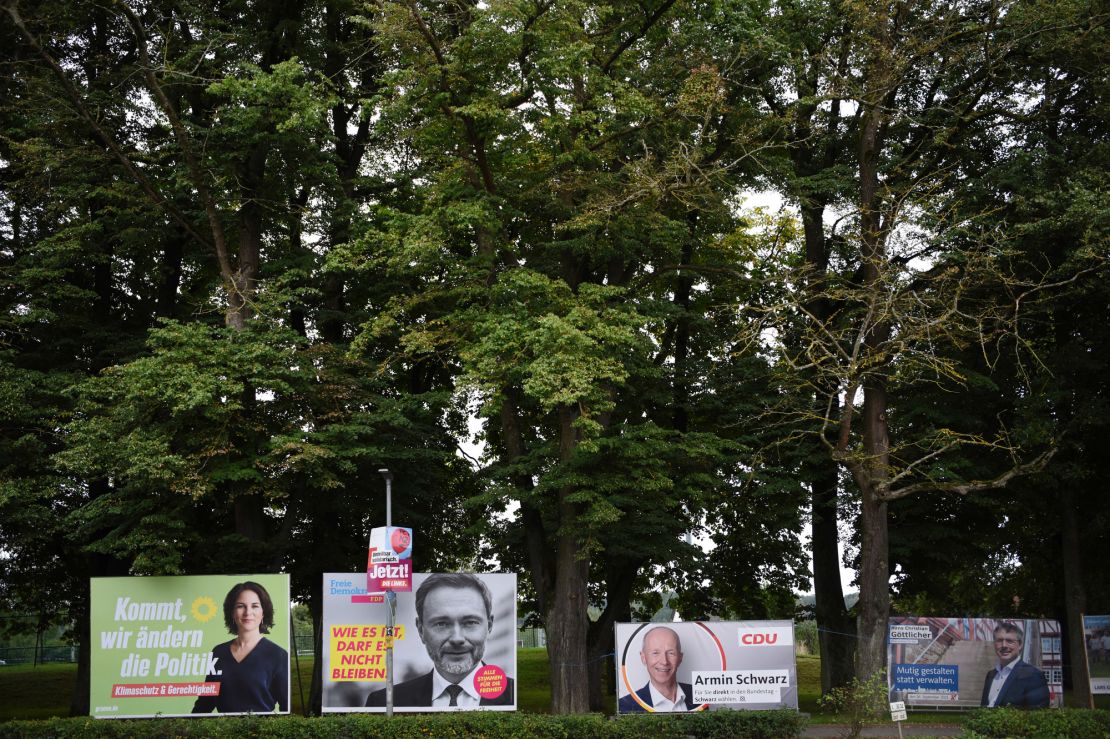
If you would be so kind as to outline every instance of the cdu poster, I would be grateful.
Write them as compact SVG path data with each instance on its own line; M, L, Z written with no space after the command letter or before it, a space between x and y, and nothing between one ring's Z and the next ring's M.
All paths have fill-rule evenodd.
M618 713L688 712L720 709L755 710L799 707L793 621L741 621L733 622L620 623L615 626Z

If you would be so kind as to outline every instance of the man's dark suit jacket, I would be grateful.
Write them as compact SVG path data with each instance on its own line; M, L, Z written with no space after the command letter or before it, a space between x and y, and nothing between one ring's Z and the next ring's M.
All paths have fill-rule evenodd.
M642 706L630 695L626 695L620 699L618 706L618 712L622 714L629 713L642 713L646 712ZM686 710L690 711L694 709L694 705L692 699L692 688L690 684L678 683L684 695ZM650 682L635 693L645 704L649 705L653 704L650 691Z
M433 673L429 672L416 678L394 685L394 707L432 707ZM514 702L514 682L512 678L507 678L507 688L500 696L492 699L480 698L480 706L511 706ZM365 704L366 707L384 707L386 703L386 688L370 692Z
M1004 684L996 702L997 707L1045 708L1049 707L1049 690L1043 674L1040 669L1019 659L1014 666L1012 672ZM998 672L995 668L987 673L981 699L981 706L988 707L991 684Z

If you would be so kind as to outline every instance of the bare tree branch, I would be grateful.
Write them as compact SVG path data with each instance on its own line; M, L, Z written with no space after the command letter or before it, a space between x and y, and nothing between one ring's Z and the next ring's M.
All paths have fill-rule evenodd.
M239 291L235 270L232 266L220 215L193 147L192 139L176 110L169 100L155 74L149 55L145 31L133 10L121 0L117 0L117 4L122 10L135 36L144 76L151 91L170 122L186 163L189 174L205 209L222 277L229 297Z
M966 495L970 493L995 490L1005 487L1009 482L1019 477L1042 471L1059 449L1054 446L1028 463L1017 465L996 477L989 480L973 481L958 483L920 482L881 494L883 500L890 501L925 492L939 492Z

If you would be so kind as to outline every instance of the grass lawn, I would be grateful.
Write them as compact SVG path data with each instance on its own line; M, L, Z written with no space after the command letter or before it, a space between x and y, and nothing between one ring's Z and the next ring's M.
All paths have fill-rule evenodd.
M36 667L24 666L0 666L0 721L16 719L39 719L68 716L70 699L76 679L76 665L52 663ZM550 710L550 686L546 648L527 648L518 650L517 673L518 706L521 712L547 714ZM797 658L800 711L810 714L813 723L843 723L847 718L819 710L817 702L820 695L820 657L800 654ZM308 699L314 662L311 657L300 656L299 661L291 660L292 684L292 713L302 714L302 700ZM909 721L913 723L955 723L961 720L963 712L917 712L910 712ZM1110 709L1110 695L1095 696L1096 708ZM607 700L615 706L612 685L605 685Z
M290 662L291 678L290 690L291 694L291 714L303 714L303 704L309 700L314 666L314 657L301 655L299 656L291 656Z
M65 663L49 663L35 667L18 665L0 667L0 715L0 720L25 719L42 719L68 716L70 701L76 679L76 665Z
M519 710L534 713L550 713L550 680L546 647L538 648L521 648L517 650L517 702Z
M821 662L819 657L811 655L797 655L796 660L798 681L799 709L803 712L815 715L819 712L817 702L820 697Z

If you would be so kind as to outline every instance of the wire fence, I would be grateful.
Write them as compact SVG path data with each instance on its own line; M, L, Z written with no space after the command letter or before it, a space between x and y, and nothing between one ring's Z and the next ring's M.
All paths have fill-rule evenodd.
M521 648L529 648L542 647L546 646L546 633L544 629L540 628L529 627L518 629L517 635L517 646Z
M314 652L314 641L312 633L304 635L297 633L294 640L295 642L296 654L304 656L312 656Z
M45 645L21 647L0 647L0 667L5 666L52 663L75 663L77 659L77 646L60 644L58 645Z

